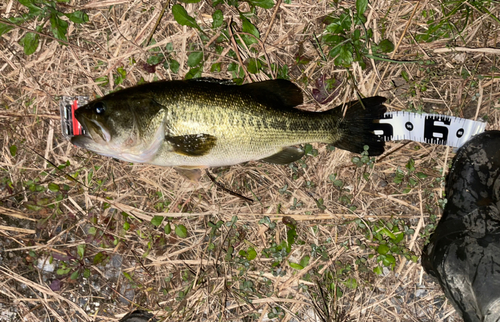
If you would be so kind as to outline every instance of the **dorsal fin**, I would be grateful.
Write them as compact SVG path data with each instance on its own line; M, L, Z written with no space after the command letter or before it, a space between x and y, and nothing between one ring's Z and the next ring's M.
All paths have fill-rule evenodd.
M211 77L201 77L197 78L193 78L186 81L191 82L201 82L214 83L224 85L236 85L236 83L231 79L219 79Z
M303 97L301 89L296 85L288 80L280 79L272 80L247 84L241 86L243 91L251 95L253 99L264 105L271 106L278 108L290 108L303 104Z

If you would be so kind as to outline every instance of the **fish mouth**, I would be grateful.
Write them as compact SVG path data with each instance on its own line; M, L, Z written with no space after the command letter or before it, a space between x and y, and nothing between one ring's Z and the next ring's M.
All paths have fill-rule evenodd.
M111 134L102 123L97 120L91 118L87 118L85 115L81 115L76 117L82 126L84 130L84 135L92 139L97 142L98 141L103 141L109 143L111 139Z
M95 150L95 144L109 143L111 139L111 136L109 132L99 121L85 117L84 115L76 115L76 118L83 128L84 130L82 135L76 135L71 138L71 142L76 146L82 148L90 150Z

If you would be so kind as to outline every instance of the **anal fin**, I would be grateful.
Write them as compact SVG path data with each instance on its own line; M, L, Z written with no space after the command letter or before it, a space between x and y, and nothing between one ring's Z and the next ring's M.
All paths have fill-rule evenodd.
M193 182L198 182L202 175L202 172L201 167L195 168L197 167L174 167L175 170L181 175Z
M262 159L262 161L275 164L287 164L298 160L302 158L304 154L304 152L302 149L294 147L285 147L279 152L266 158Z

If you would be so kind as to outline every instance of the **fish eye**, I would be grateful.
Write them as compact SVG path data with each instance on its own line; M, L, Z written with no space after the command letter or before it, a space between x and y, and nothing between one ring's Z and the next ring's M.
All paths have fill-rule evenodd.
M96 103L94 108L95 108L96 115L97 114L104 114L105 110L105 107L103 103L102 102L98 102L99 103Z

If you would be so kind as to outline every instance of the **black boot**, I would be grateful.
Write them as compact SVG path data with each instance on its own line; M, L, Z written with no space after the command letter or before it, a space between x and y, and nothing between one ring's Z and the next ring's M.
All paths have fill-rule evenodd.
M500 131L488 131L474 137L459 149L447 178L446 189L447 202L441 219L422 255L422 264L427 273L437 278L447 297L461 314L465 322L500 321Z
M153 314L140 310L136 310L136 311L129 313L120 320L119 322L157 322L158 320L154 318L153 319Z

